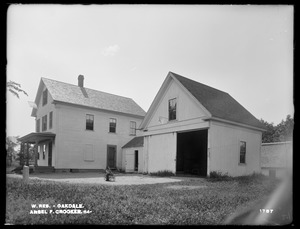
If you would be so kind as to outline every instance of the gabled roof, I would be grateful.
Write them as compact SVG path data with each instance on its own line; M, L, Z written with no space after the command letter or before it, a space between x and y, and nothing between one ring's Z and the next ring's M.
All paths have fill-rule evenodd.
M41 89L41 84L44 84L48 90L54 102L62 102L71 104L84 106L92 108L100 109L110 111L118 112L131 115L144 117L146 113L133 99L103 92L91 89L54 80L45 78L41 78L41 80L35 103L38 104L41 94L40 87Z
M143 147L144 141L144 137L142 136L138 137L136 137L131 140L126 144L121 148L126 148L139 147Z
M173 72L169 72L164 82L149 109L146 116L141 124L140 128L145 128L152 114L155 105L163 93L162 91L167 89L167 84L171 83L171 79L177 82L185 88L187 92L191 95L208 114L207 119L213 119L222 121L226 121L230 123L240 124L244 126L248 126L257 128L263 131L265 128L255 117L240 104L232 97L227 93L195 81L174 73Z
M239 123L248 125L264 129L266 128L247 110L239 103L232 97L227 93L219 90L200 83L184 77L174 73L170 72L170 74L176 78L205 108L211 113L212 117L218 118Z

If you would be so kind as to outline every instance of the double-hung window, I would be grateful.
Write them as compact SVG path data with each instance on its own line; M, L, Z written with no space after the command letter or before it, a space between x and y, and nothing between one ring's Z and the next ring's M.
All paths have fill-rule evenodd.
M43 106L47 104L47 97L48 93L47 89L43 91L42 100L42 104Z
M169 121L174 120L176 120L176 115L177 101L175 97L174 99L170 99L169 101L168 108L169 117Z
M114 118L110 118L109 127L109 132L112 133L116 133L116 121L118 121Z
M47 115L46 115L42 117L42 131L46 131L47 129Z
M94 130L94 115L88 114L86 114L86 130Z
M246 162L246 142L244 141L240 141L240 153L239 157L240 155L239 162L241 164L245 164Z
M136 135L136 122L132 121L130 121L130 135Z
M52 129L53 121L53 114L52 110L49 114L49 129Z
M37 133L40 132L40 119L37 119L36 122L36 131Z

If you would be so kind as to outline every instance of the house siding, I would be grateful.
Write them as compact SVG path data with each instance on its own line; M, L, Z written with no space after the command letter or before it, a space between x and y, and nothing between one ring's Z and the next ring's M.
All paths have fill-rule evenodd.
M260 152L261 138L262 134L261 131L257 131L232 125L214 121L212 121L210 126L209 137L209 171L219 171L234 176L248 175L254 172L260 173ZM240 141L246 141L246 164L239 164L239 145Z
M56 120L58 127L56 138L57 151L56 164L55 168L60 169L70 169L74 168L79 169L105 169L107 161L107 145L115 145L117 148L116 168L122 168L122 151L121 147L134 137L130 133L130 121L135 121L139 125L143 119L118 114L90 109L81 108L69 105L56 104L57 118ZM92 145L94 160L84 160L83 156L84 154L84 149L86 144ZM86 114L94 115L94 130L86 130ZM109 133L109 118L117 118L117 124L116 133Z

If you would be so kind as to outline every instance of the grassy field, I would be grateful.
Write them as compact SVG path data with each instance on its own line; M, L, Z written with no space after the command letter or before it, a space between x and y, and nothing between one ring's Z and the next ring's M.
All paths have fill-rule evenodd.
M30 180L28 184L23 183L21 179L11 178L7 179L6 223L17 224L130 224L143 224L200 225L214 225L221 224L226 217L232 213L239 207L246 206L261 198L270 194L278 183L261 176L253 176L251 177L241 177L224 181L216 179L185 178L182 182L159 184L127 186L94 185L80 184L69 184L39 180ZM83 214L49 214L50 210L54 212L59 209L57 204L83 204L85 210L92 212ZM48 214L29 214L32 209L32 204L49 204L49 208L39 208L48 210Z

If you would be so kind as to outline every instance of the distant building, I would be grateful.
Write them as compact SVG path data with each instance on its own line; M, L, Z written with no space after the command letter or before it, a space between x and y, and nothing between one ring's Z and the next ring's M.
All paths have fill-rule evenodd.
M267 143L263 143L261 149L261 165L262 173L265 175L273 177L282 178L284 177L288 170L292 171L292 152L293 146L291 141L288 142L281 142Z

